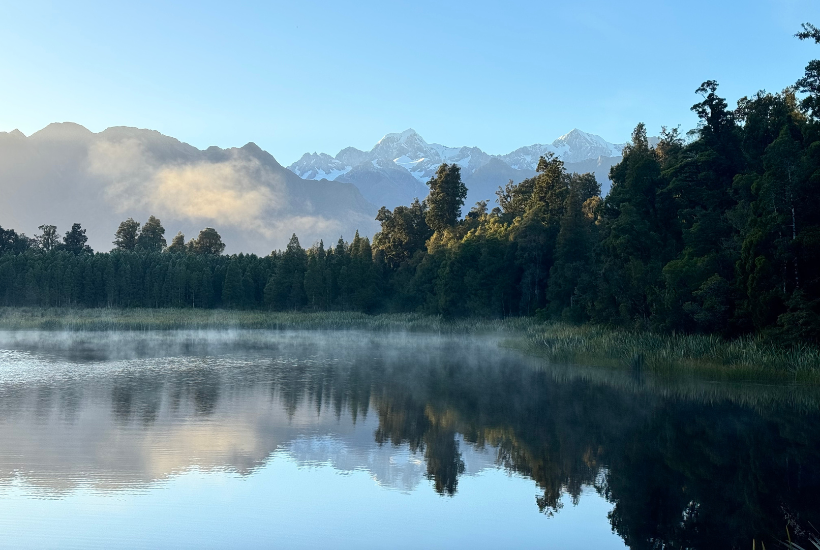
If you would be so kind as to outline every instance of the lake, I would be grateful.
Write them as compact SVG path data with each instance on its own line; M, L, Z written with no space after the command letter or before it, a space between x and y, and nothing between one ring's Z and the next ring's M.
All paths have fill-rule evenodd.
M497 338L351 332L222 332L80 334L39 332L0 334L0 548L503 548L749 548L754 538L771 548L789 532L800 537L820 525L820 411L811 389L654 380L640 372L617 372L546 363L504 346Z

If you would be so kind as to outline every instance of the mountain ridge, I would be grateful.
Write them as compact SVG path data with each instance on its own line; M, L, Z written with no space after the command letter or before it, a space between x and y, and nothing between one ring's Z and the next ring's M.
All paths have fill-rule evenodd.
M517 182L532 176L542 155L552 154L564 161L568 171L587 171L594 161L594 171L605 192L609 189L608 172L610 167L620 161L624 144L610 143L599 136L574 129L547 144L538 144L522 147L504 155L491 155L476 147L451 147L435 143L427 143L412 127L401 132L385 134L368 152L349 147L344 148L334 157L326 153L307 153L286 168L304 179L352 182L370 202L391 207L408 203L415 197L423 198L427 183L441 163L456 164L461 167L462 176L469 190L467 204L480 200L492 199L496 189L511 179ZM408 180L407 175L411 176L415 182Z
M369 237L379 228L374 219L377 207L365 199L354 185L346 182L304 180L282 166L275 157L251 141L241 147L223 149L213 146L203 150L154 130L117 126L95 133L76 123L53 123L27 137L18 131L0 133L0 225L33 235L41 224L56 225L62 233L79 221L88 232L89 244L96 250L109 250L118 224L130 216L141 222L154 214L162 220L168 241L180 230L190 239L206 226L215 227L224 238L229 250L265 254L284 247L295 231L306 247L320 239L335 241L341 234L350 240L356 230Z

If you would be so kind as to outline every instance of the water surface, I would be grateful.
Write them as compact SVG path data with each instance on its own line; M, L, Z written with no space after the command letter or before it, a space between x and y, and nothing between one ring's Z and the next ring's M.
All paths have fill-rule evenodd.
M376 548L392 547L693 548L748 548L753 538L773 544L785 531L820 526L820 416L812 399L752 388L670 389L634 376L551 367L501 346L492 338L370 334L354 332L242 332L84 335L45 333L2 334L0 342L0 546L11 548L208 548L309 547Z

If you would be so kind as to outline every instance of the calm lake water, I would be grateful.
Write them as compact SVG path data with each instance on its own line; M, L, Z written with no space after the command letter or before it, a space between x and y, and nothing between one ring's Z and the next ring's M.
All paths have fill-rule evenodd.
M320 332L284 333L228 332L214 333L71 335L40 333L0 334L0 548L508 548L750 548L753 537L774 548L789 523L792 533L820 525L820 416L812 392L749 385L740 387L647 380L642 374L549 366L483 338Z

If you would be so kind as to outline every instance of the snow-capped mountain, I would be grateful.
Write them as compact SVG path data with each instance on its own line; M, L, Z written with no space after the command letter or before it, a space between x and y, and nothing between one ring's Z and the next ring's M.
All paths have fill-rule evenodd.
M574 128L572 131L558 138L548 145L537 144L520 148L506 155L499 157L508 165L517 169L535 169L540 157L550 153L554 154L566 163L577 163L601 157L620 157L625 144L611 144L599 136L583 132Z
M351 166L324 153L306 153L299 161L300 167L298 168L299 172L291 168L292 171L304 179L317 180L325 179L330 180L334 180L338 177L350 171Z
M491 156L475 147L449 147L437 144L429 144L412 128L403 132L387 134L368 152L349 147L341 151L335 158L323 153L306 153L300 160L288 167L292 171L304 179L325 179L333 180L342 179L353 167L371 163L375 169L388 169L384 161L394 164L404 169L419 182L424 183L430 179L442 162L458 164L465 175L470 174L490 160Z
M562 159L572 172L575 164L582 165L586 169L594 163L596 174L606 190L610 187L606 177L609 167L619 161L624 144L611 143L598 136L575 129L548 144L537 144L520 148L506 155L490 155L476 147L451 147L427 142L411 128L403 132L387 134L368 152L349 147L342 150L335 157L322 153L308 153L288 168L301 178L316 180L325 179L355 184L367 200L379 205L393 207L399 204L407 204L415 197L426 196L426 184L442 162L461 166L462 176L470 191L467 201L490 199L497 187L506 184L510 178L519 181L533 175L540 157L550 153Z

